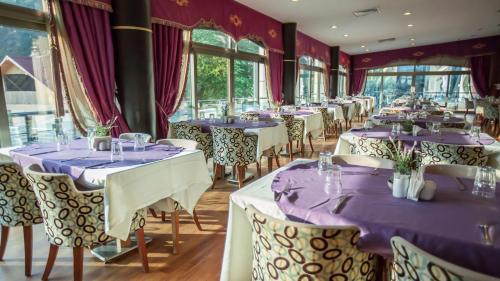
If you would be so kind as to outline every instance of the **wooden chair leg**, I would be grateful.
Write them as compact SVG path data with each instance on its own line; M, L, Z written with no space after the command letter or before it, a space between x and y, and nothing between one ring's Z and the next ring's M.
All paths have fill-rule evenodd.
M245 172L245 166L238 166L237 168L237 172L238 182L239 188L242 188L244 184Z
M268 172L269 174L272 170L273 162L273 158L271 157L267 157L267 164Z
M291 140L288 145L288 149L290 161L293 161L293 144Z
M163 210L161 213L161 218L164 223L166 220L166 214Z
M218 178L219 172L223 170L221 168L222 166L218 164L214 164L213 177L213 183L212 188L215 188L215 184Z
M153 208L149 208L149 211L154 218L158 218L158 216L154 209Z
M25 260L25 276L31 276L32 264L32 259L33 247L32 240L33 242L32 235L33 237L32 230L32 226L24 226L23 229L24 242Z
M312 143L312 135L311 132L308 136L308 138L310 146L312 152L314 152L313 144Z
M195 210L193 210L193 219L198 229L198 230L202 231L203 230L199 221L199 219Z
M47 260L44 272L42 278L44 281L48 280L48 278L55 262L58 252L59 246L51 244L50 245L49 254Z
M303 140L298 141L300 142L301 152L301 156L304 157L305 148L305 144L304 144Z
M261 176L261 167L259 162L256 162L257 170L257 174L260 179Z
M9 227L5 226L2 226L1 228L0 253L0 261L2 261L6 249L6 245L8 240L9 231Z
M172 234L173 246L173 253L176 254L178 253L179 243L179 212L177 211L175 211L171 213Z
M280 167L279 156L276 154L275 157L276 164L279 169Z
M144 272L147 273L149 272L149 265L145 240L144 235L144 228L140 228L135 231L136 239L138 247L139 255L140 255L143 269Z
M74 281L82 281L83 279L83 255L84 251L83 247L73 247L73 271Z

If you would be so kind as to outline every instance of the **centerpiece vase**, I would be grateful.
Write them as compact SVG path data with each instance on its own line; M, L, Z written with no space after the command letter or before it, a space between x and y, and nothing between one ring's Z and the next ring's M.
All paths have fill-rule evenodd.
M393 197L398 198L406 198L410 181L410 175L408 174L402 174L398 172L395 172L393 178L393 184L392 193Z

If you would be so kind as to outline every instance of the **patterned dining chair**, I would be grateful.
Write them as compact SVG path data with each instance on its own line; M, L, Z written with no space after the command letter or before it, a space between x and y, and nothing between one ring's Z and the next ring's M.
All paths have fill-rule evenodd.
M240 114L240 119L248 121L259 121L260 117L260 114L256 112L244 112Z
M391 277L391 281L424 280L439 280L462 281L499 281L500 279L496 278L461 267L434 256L420 249L414 245L400 237L395 237L391 238L391 243L393 251L394 259L392 266Z
M302 156L304 155L304 139L305 121L302 119L295 118L295 116L290 114L278 114L274 117L276 117L284 122L287 129L288 139L289 139L288 148L290 161L294 160L293 159L293 142L297 141L298 146L300 147L300 151Z
M208 133L203 133L200 126L191 124L188 122L176 122L170 124L171 128L173 131L172 136L173 138L182 139L192 140L198 142L199 148L203 151L206 160L213 157L213 139L212 134Z
M258 136L256 135L246 135L243 128L233 128L212 126L211 129L213 135L214 151L214 155L213 159L214 163L214 185L220 173L225 166L230 166L235 167L237 174L240 189L243 186L245 174L246 166L252 163L256 163L258 176L259 178L261 175L260 165L257 158L256 159Z
M50 244L49 254L42 280L48 279L58 253L59 247L71 247L73 251L73 272L74 280L83 280L83 249L105 243L111 239L104 231L104 189L84 190L78 190L70 176L66 174L54 174L42 172L40 166L32 165L24 169L24 173L33 187L36 197L39 202L46 233ZM144 210L139 210L134 214L130 229L134 231L137 239L138 248L142 261L143 271L148 272L149 268L144 237L145 214Z
M360 232L357 228L349 226L343 226L328 228L306 224L280 220L270 217L256 210L253 206L249 205L245 209L252 228L253 260L252 280L266 281L271 280L376 280L378 258L374 254L362 252L357 249L357 245L360 239Z
M484 153L485 150L483 145L459 145L445 144L425 141L421 141L421 165L436 164L454 164L474 166L486 166L489 157Z
M324 140L326 141L327 135L327 133L331 133L333 129L333 116L328 112L328 108L324 107L319 107L314 109L314 111L321 113L323 122L323 132L322 132Z
M0 261L2 261L6 248L10 228L15 227L23 227L24 246L25 256L25 276L31 276L32 262L32 226L43 222L40 210L33 190L28 180L24 177L21 167L15 163L11 162L0 162L0 224L2 229L1 233L0 248Z
M151 141L152 137L150 134L144 133L123 133L119 135L119 139L121 140L125 140L134 141L135 139L135 135L138 134L142 134L144 137L146 143L148 143Z
M395 160L392 155L395 153L396 149L395 145L391 141L386 139L382 139L361 137L353 135L353 142L351 148L351 153L357 155L363 155L392 160ZM395 144L399 146L399 142L396 141Z

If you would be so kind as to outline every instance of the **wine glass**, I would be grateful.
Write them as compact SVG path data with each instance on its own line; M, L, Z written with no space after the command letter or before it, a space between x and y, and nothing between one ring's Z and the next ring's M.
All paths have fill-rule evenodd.
M111 151L110 158L111 162L119 161L123 161L124 159L123 150L123 146L121 142L117 140L113 140L111 144Z
M496 170L491 167L478 167L476 173L472 194L478 196L486 198L495 198L496 182Z

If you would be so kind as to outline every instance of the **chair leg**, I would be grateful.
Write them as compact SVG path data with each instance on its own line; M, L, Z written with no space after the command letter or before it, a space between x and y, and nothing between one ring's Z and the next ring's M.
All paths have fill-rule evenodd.
M173 246L173 253L176 254L178 253L179 243L179 212L177 211L175 211L171 213L172 234Z
M146 273L150 272L149 271L149 264L147 256L147 252L145 240L144 235L144 228L140 228L135 231L136 239L138 247L139 254L141 258L143 270Z
M154 209L150 208L149 207L149 211L154 218L158 218L158 216Z
M82 281L83 279L83 255L84 251L83 247L73 247L73 271L74 281Z
M223 170L221 168L222 166L218 164L214 164L213 177L213 183L212 188L215 188L215 184L218 178L219 172Z
M301 150L300 149L301 153L301 157L304 157L305 148L305 144L304 144L303 140L298 141L300 142L300 146Z
M161 218L164 223L166 220L166 214L163 210L161 213Z
M312 152L314 152L313 144L312 143L312 135L311 132L308 136L308 138L310 146Z
M32 259L33 247L32 240L33 242L32 235L32 226L24 226L23 229L24 242L25 260L25 276L31 276L32 264Z
M238 166L237 168L237 172L238 182L239 188L242 188L244 183L245 171L245 166Z
M44 272L42 278L44 281L48 280L48 278L55 262L58 252L59 246L51 244L50 245L49 254L47 260Z
M202 231L203 230L199 221L199 219L195 210L193 208L193 219L198 229L198 230Z
M276 154L275 157L276 164L279 169L280 167L279 156Z
M268 172L269 174L272 170L273 162L273 158L271 157L267 157L267 162Z
M260 179L261 176L261 167L259 162L256 162L257 170L257 174Z
M8 240L9 231L9 227L5 226L2 226L1 228L1 232L0 249L0 261L2 261L6 249L6 245Z
M291 140L288 145L288 149L290 161L293 161L293 143Z

